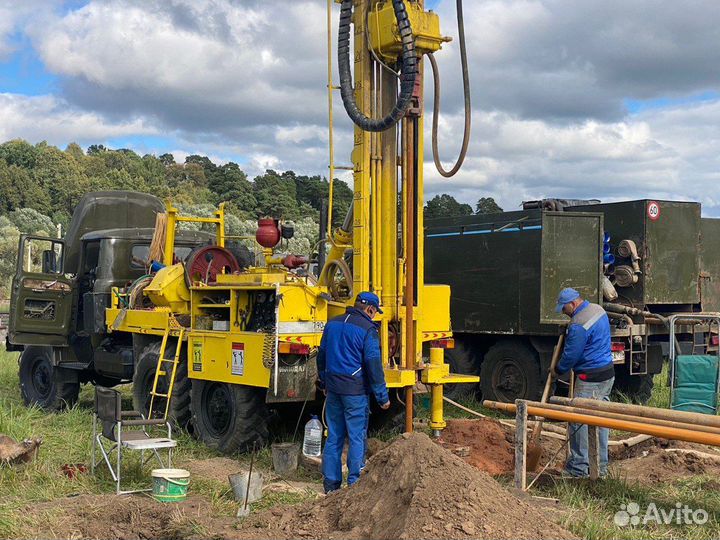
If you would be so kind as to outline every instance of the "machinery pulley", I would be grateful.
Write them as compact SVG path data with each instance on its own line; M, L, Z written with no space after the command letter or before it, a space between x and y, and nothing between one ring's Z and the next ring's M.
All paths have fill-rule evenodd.
M210 245L201 247L191 252L185 263L186 280L188 284L198 283L209 284L217 282L217 275L223 273L229 274L241 271L240 267L234 255L228 250L219 246Z

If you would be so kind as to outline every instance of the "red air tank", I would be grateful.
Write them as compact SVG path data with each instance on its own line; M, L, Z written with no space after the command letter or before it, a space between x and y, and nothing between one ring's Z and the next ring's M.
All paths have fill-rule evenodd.
M258 228L256 232L256 240L262 247L270 249L276 246L280 240L281 234L278 224L278 221L272 218L263 218L258 220Z

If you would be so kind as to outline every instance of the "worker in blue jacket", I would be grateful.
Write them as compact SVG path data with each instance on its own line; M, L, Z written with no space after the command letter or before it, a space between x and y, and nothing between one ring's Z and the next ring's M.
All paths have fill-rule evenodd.
M382 409L387 409L390 405L383 369L377 325L372 321L376 313L382 314L377 295L370 292L362 292L357 296L354 307L349 307L343 315L331 319L325 327L317 357L319 385L326 395L325 414L329 433L323 450L322 467L325 493L339 489L342 482L342 452L346 436L349 442L347 458L348 475L347 482L349 486L357 481L365 462L366 443L369 413L369 396L371 392Z
M567 329L563 353L552 376L558 377L573 369L575 374L574 397L593 399L608 401L614 382L614 366L612 361L610 325L607 314L601 306L582 299L578 291L571 288L561 290L555 311L563 313L571 318ZM563 473L567 476L578 477L587 477L589 473L588 440L588 427L583 424L570 424L570 454ZM608 464L608 428L599 428L600 476L606 476Z

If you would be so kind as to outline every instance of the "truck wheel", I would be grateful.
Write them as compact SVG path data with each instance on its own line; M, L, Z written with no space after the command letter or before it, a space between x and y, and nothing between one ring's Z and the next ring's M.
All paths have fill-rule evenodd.
M455 338L455 348L445 350L445 362L450 365L450 372L453 373L469 375L479 375L479 363L478 358L471 344L467 339L459 338ZM444 387L444 392L447 397L454 399L475 395L479 388L477 383L465 383L448 385Z
M61 368L54 367L53 358L53 351L52 347L36 346L29 346L24 349L19 362L19 376L21 395L26 406L36 405L46 411L57 411L75 405L78 399L80 385L76 378L69 380L61 376Z
M248 451L264 446L268 441L267 411L262 390L258 388L235 384L198 380L193 380L191 406L195 433L206 445L223 453L229 454Z
M651 397L654 384L654 374L636 375L631 375L626 365L618 365L616 367L615 384L614 382L613 392L621 394L631 399L633 403L643 405L647 403Z
M140 412L147 418L150 406L151 394L161 345L159 341L148 345L144 348L136 365L133 380L133 406L136 411ZM191 385L188 375L186 358L181 354L180 362L177 367L175 381L168 415L176 426L187 429L191 420L190 405L190 395ZM161 417L165 410L166 398L156 398L153 404L153 416L157 418ZM167 393L169 382L169 373L158 380L158 393ZM165 358L173 358L175 350L175 344L170 343L166 347ZM165 365L169 368L173 367L169 364Z
M537 400L541 397L543 388L540 375L539 361L536 353L523 343L511 341L500 341L492 346L485 355L481 365L480 381L483 399L507 402L513 402L517 399Z

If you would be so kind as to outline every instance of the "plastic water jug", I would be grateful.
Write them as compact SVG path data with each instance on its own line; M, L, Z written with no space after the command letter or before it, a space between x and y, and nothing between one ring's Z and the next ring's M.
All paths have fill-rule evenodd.
M322 425L317 415L312 415L311 419L306 423L305 427L303 443L303 455L310 457L319 457L321 454L322 430Z

